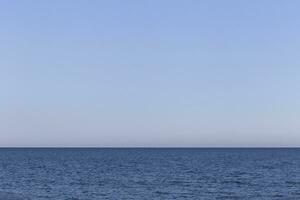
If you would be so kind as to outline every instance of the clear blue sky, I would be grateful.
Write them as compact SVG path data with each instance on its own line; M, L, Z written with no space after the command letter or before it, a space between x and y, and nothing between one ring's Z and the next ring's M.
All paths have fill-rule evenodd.
M249 1L231 0L182 1L170 0L86 1L60 0L42 1L2 0L0 4L0 111L0 146L200 146L300 146L300 58L300 0L253 0Z

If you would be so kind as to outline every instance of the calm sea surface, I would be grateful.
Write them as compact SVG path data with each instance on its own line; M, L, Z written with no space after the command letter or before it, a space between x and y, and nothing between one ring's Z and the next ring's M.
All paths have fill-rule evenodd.
M141 200L170 199L206 199L210 200L217 199L264 199L268 200L285 199L300 199L300 149L0 149L0 199L7 200L25 199L36 200L53 199L57 200L96 199L110 199L114 200L125 199Z

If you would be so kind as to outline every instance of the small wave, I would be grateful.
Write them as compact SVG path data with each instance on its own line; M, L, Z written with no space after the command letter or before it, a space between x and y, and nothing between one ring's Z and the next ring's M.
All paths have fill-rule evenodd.
M286 184L291 185L300 185L300 181L286 181Z
M21 194L14 193L8 192L0 192L0 200L29 200L31 199Z

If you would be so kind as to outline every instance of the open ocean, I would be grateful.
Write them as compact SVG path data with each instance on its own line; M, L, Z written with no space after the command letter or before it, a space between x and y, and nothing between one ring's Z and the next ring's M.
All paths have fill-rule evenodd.
M124 149L120 148L112 149L78 149L74 148L66 149L12 149L0 149L0 199L7 200L44 200L48 199L61 200L71 200L108 199L115 200L128 199L135 200L178 199L217 200L244 199L272 200L281 199L287 200L291 199L300 200L300 149L186 149L179 149L175 148L167 149L154 149L140 148Z

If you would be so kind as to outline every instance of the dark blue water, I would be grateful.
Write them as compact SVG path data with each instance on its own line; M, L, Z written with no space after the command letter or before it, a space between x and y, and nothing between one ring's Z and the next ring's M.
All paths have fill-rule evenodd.
M91 199L135 199L139 200L144 199L223 199L300 199L300 149L0 149L0 199L35 199L39 200L50 199L60 200Z

